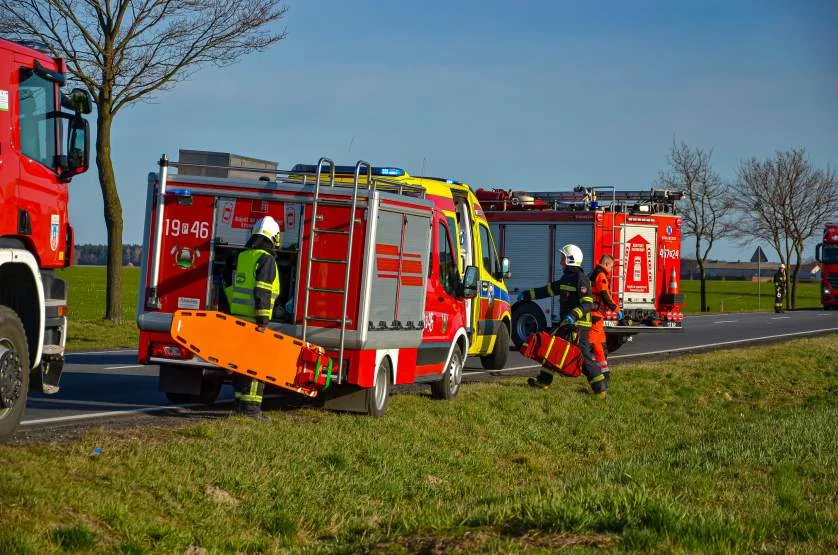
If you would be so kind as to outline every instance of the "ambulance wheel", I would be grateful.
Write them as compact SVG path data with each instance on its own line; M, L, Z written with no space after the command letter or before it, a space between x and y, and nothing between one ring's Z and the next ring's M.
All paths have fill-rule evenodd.
M547 323L543 311L537 304L530 302L517 304L513 309L512 318L512 330L511 339L518 350L530 335L547 328Z
M24 410L28 393L30 373L28 343L23 325L16 312L6 306L0 306L0 440L12 434L18 426Z
M491 354L485 356L481 356L481 363L484 369L491 370L499 370L504 368L508 358L510 341L510 335L506 324L501 322L495 338L495 347Z
M376 417L380 417L384 415L388 405L390 389L390 384L392 372L391 364L389 358L384 356L376 372L374 387L366 390L366 399L367 413L371 416Z
M436 399L447 400L453 400L458 394L462 380L464 363L461 348L457 344L452 353L451 358L441 380L431 384L432 397Z

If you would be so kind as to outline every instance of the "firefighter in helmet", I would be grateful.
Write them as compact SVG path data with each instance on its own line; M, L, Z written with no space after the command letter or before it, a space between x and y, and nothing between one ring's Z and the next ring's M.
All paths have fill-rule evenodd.
M556 296L560 298L560 327L571 327L571 337L575 339L583 357L583 373L586 377L594 394L600 398L605 399L607 395L607 382L594 358L589 339L591 327L591 312L593 305L590 282L581 267L583 254L579 246L568 244L561 247L563 272L561 278L543 287L529 290L518 295L518 301L533 300ZM553 373L543 368L537 378L529 378L528 382L531 386L546 388L552 383Z
M606 384L610 383L610 372L607 361L607 352L603 310L617 311L617 320L623 320L622 312L611 297L609 290L609 283L614 264L614 258L607 254L603 254L599 263L591 274L591 292L594 306L591 315L592 324L589 339L594 357L601 372L605 377Z
M775 313L784 313L783 304L784 298L787 292L787 281L786 268L785 264L781 263L773 279L775 291L775 302L774 307Z
M280 227L274 218L267 216L256 222L244 250L239 253L236 260L233 283L225 289L231 315L255 322L259 331L264 331L271 317L274 305L280 291L278 270L273 251L280 243ZM236 373L234 380L236 403L236 412L257 419L266 418L260 413L265 383Z

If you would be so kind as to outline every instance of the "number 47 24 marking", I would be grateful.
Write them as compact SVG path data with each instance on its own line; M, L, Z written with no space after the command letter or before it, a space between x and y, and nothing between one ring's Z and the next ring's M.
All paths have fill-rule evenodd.
M178 219L173 219L165 218L165 235L174 237L183 236L193 236L198 239L205 239L209 238L209 222L204 221L202 222L197 221L191 222L182 221Z

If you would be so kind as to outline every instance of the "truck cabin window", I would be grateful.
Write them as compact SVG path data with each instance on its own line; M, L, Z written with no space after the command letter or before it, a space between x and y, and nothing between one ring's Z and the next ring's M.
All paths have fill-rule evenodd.
M496 277L500 272L500 267L497 253L496 253L489 229L481 223L480 230L483 264L484 268Z
M19 108L20 142L22 154L50 168L55 169L57 150L57 138L60 134L58 130L59 119L50 115L56 111L56 85L40 77L29 69L23 67L20 71Z
M824 246L821 253L822 263L829 264L833 264L838 263L838 246Z
M457 264L452 251L451 243L448 231L444 224L439 223L438 228L438 245L439 257L440 279L444 289L449 295L456 295L458 280L459 282Z

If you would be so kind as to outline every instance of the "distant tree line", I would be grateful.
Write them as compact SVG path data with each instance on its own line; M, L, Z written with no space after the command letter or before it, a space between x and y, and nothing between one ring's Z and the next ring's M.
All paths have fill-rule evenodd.
M75 250L73 264L82 265L107 265L108 248L107 245L97 244L84 244L75 246ZM142 249L142 245L122 245L122 265L140 266L141 262Z

